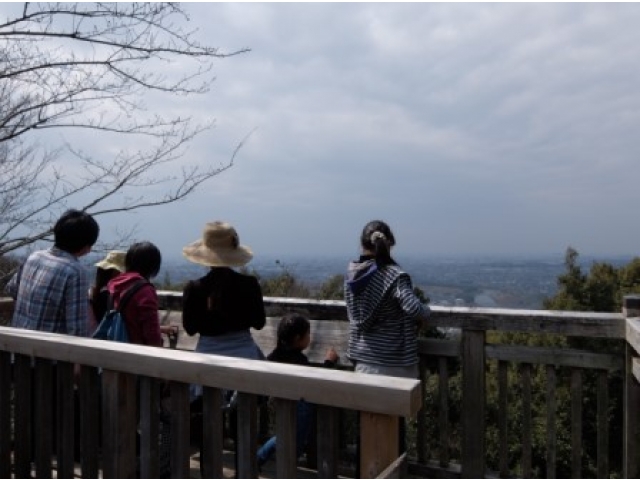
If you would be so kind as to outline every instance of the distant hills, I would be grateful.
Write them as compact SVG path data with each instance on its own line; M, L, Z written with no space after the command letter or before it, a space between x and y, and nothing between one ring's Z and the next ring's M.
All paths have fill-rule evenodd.
M436 258L396 257L397 262L410 274L415 285L423 289L433 305L448 305L540 309L544 299L556 293L558 276L564 272L564 258L560 256L505 258L492 257ZM277 275L285 269L310 286L314 288L333 276L344 272L349 258L325 257L284 257L257 257L247 266L266 278ZM165 261L157 281L162 282L168 278L175 285L206 274L206 269L183 260ZM617 266L629 263L631 256L605 258L581 257L581 262L586 272L594 261L605 261Z

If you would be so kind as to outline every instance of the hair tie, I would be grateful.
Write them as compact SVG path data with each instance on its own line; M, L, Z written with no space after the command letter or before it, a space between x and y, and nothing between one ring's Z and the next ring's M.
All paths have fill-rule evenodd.
M370 240L372 244L375 244L376 240L381 239L385 241L386 241L386 237L383 233L379 231L376 231L371 234Z

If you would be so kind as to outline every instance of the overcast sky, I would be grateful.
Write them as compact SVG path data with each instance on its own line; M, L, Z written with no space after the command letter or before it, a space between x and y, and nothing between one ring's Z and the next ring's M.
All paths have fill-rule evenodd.
M225 220L236 226L242 243L251 246L256 255L320 254L355 256L362 227L371 219L387 220L397 236L397 255L562 254L569 244L585 255L640 254L640 4L554 4L410 3L402 4L201 3L187 5L200 39L227 51L249 46L252 52L217 62L215 83L207 96L169 106L196 116L214 115L218 126L192 143L187 155L190 160L218 163L227 161L239 141L256 128L240 152L234 167L211 181L184 202L102 222L105 236L116 222L138 223L138 237L156 242L167 257L179 257L182 246L198 238L206 221Z

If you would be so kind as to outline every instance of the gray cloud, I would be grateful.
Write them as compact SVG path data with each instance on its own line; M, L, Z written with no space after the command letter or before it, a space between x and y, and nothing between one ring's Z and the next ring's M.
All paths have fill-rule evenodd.
M640 4L589 4L310 3L200 3L189 5L193 26L200 28L200 37L226 51L249 46L253 52L220 61L212 91L205 98L177 101L164 107L198 116L216 116L217 128L194 142L187 156L200 162L224 162L244 135L258 127L240 153L236 166L183 203L133 217L143 231L171 253L198 236L203 222L222 217L237 225L242 238L259 253L325 253L351 255L357 249L357 236L365 221L382 217L392 225L406 253L461 254L490 253L562 253L570 243L586 254L637 253L640 230L636 218L640 111ZM165 218L175 218L175 224L162 225Z

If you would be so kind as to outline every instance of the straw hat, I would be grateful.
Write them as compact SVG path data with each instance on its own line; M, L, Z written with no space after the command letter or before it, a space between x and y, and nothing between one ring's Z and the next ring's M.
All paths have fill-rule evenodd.
M108 252L106 258L95 264L98 268L105 269L114 269L123 272L126 270L125 265L125 260L126 252L122 251L117 251L116 250Z
M239 245L239 238L237 232L230 224L225 222L216 221L206 224L203 232L202 239L194 242L183 248L183 255L191 262L207 266L217 266L226 267L243 266L253 258L253 254L249 247Z

